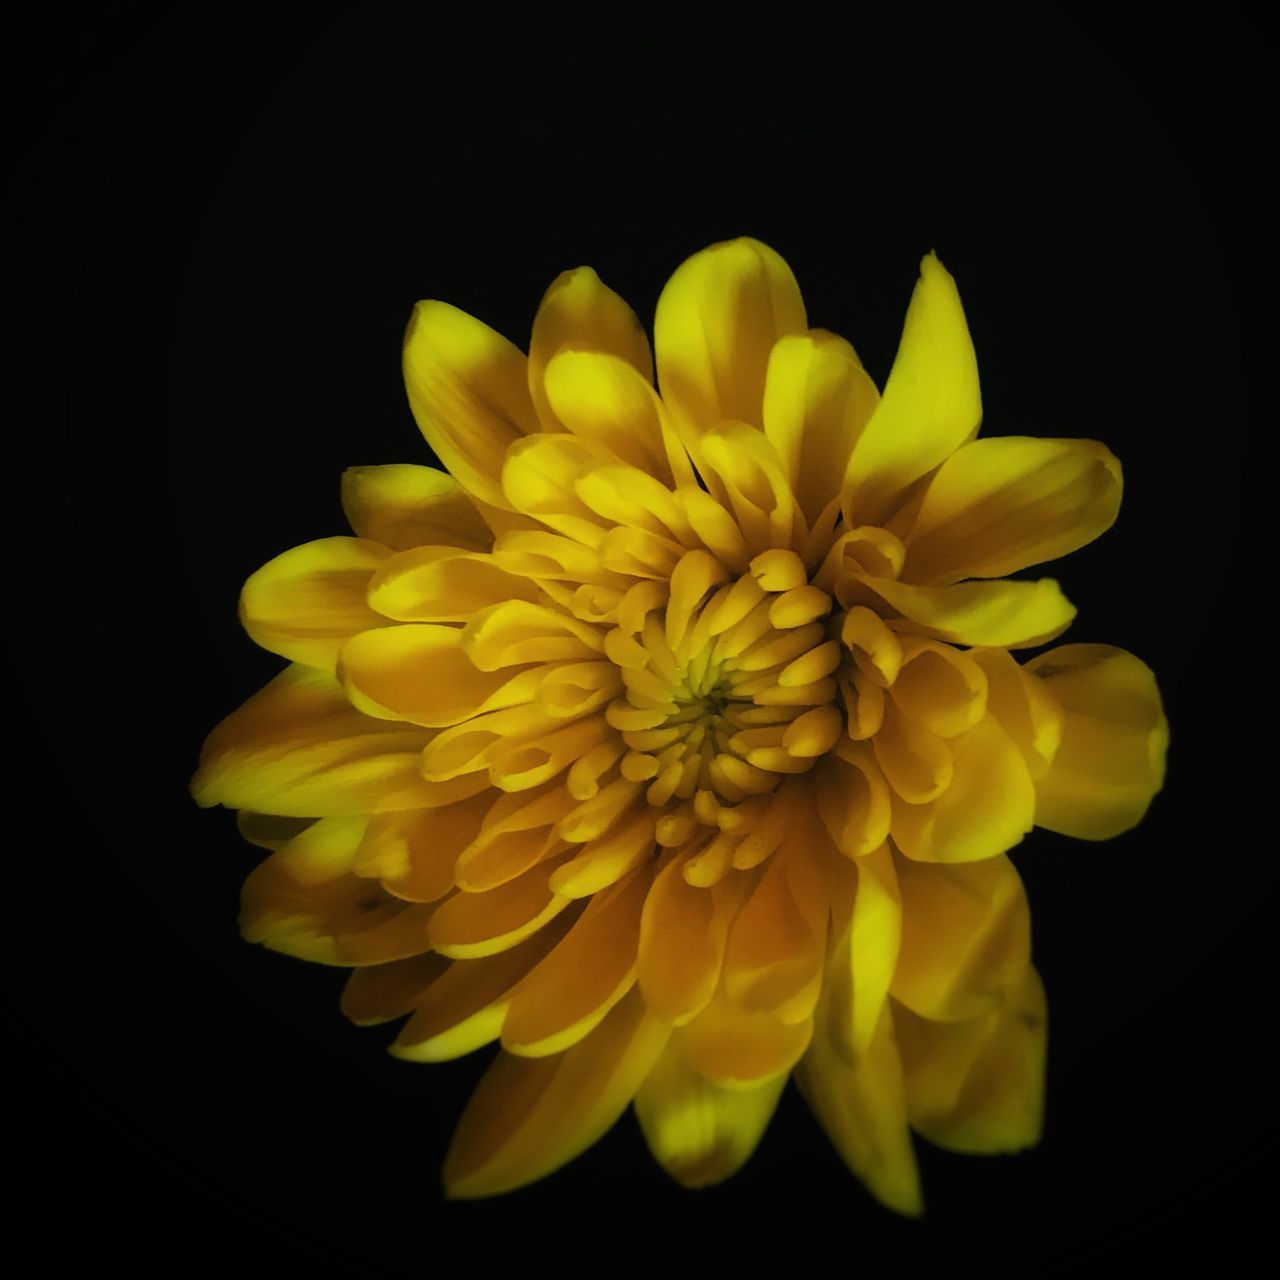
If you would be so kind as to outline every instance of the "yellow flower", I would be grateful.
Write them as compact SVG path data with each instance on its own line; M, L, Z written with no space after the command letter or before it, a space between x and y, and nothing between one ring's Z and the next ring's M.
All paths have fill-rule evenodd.
M975 356L953 278L926 256L883 395L844 339L810 327L792 271L768 246L743 238L695 254L670 279L656 308L654 357L635 313L587 267L560 275L541 301L527 355L477 320L441 301L419 303L407 332L403 364L413 414L448 473L413 464L351 468L343 478L343 504L356 535L310 542L275 558L246 582L241 615L251 638L294 664L211 733L192 787L198 802L238 808L244 836L273 852L244 885L245 937L320 963L353 966L342 1009L361 1025L405 1018L391 1052L410 1061L444 1061L499 1039L502 1050L470 1099L444 1164L450 1195L489 1196L545 1176L596 1141L632 1102L654 1158L688 1187L725 1179L752 1154L790 1073L848 1166L884 1204L907 1214L922 1209L910 1130L951 1151L1003 1153L1035 1143L1041 1128L1046 1016L1022 884L1007 854L1035 824L1088 840L1106 839L1137 824L1161 784L1168 731L1152 672L1128 652L1100 645L1065 644L1020 665L1009 653L1057 638L1075 615L1055 580L1005 577L1078 548L1111 526L1121 498L1120 464L1090 440L976 439L981 413Z

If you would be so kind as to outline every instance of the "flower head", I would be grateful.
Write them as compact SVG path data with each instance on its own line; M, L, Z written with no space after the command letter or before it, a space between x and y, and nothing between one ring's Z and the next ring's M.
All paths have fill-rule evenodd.
M653 1155L686 1186L723 1180L752 1154L790 1072L847 1164L882 1202L909 1214L922 1205L909 1130L953 1151L1012 1151L1036 1142L1041 1122L1046 1018L1022 884L1006 852L1036 825L1094 841L1133 827L1161 785L1168 733L1152 672L1133 655L1102 645L1067 644L1020 664L1011 654L1057 638L1076 612L1053 580L1005 577L1088 543L1114 522L1122 493L1118 461L1093 440L976 439L981 413L975 357L954 281L934 256L926 256L883 394L843 338L810 328L792 271L768 246L744 238L697 253L669 281L656 308L654 357L636 315L586 267L559 276L535 317L528 354L445 302L420 302L408 328L403 362L411 407L446 472L409 464L351 468L342 487L354 536L311 541L272 560L245 584L241 616L252 638L293 664L210 734L192 790L201 804L237 807L245 836L273 852L244 885L244 936L305 959L353 967L342 1008L358 1024L404 1019L391 1051L410 1061L442 1061L499 1039L502 1049L466 1108L445 1163L445 1185L458 1197L500 1193L546 1175L597 1140L632 1102Z

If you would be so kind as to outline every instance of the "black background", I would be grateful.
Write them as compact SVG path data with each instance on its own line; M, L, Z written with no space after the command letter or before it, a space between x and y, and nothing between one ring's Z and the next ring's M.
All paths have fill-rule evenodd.
M36 288L20 298L16 364L36 385L9 428L16 637L11 921L21 942L11 972L29 1084L12 1099L31 1225L48 1257L127 1260L143 1275L218 1265L251 1275L283 1265L347 1276L455 1273L510 1260L737 1264L766 1256L792 1265L1063 1274L1207 1252L1228 1267L1262 1237L1275 1178L1267 1021L1273 1011L1269 791L1249 727L1275 693L1265 654L1266 549L1248 534L1275 418L1249 380L1273 362L1262 331L1269 248L1260 191L1266 151L1256 34L1230 9L1149 24L1102 9L1044 6L1014 16L793 6L768 16L724 7L507 15L488 5L443 17L424 8L215 10L190 18L139 5L110 5L40 21L18 40L9 110L19 265ZM1020 1158L953 1158L918 1143L928 1212L912 1224L879 1209L846 1172L791 1089L751 1164L720 1189L685 1194L651 1162L630 1114L598 1146L550 1180L494 1202L444 1204L437 1175L453 1122L489 1055L429 1068L388 1058L389 1029L353 1029L336 1010L343 975L249 947L235 933L238 885L256 859L225 812L197 812L184 791L204 733L280 667L239 632L234 605L242 579L280 549L344 530L337 479L347 464L430 460L402 397L399 340L414 299L448 299L523 344L542 289L564 268L589 263L650 322L661 283L691 251L739 233L765 239L793 265L814 323L848 336L883 383L921 255L934 247L958 281L979 355L987 433L1099 437L1126 465L1124 511L1106 538L1052 568L1081 612L1068 638L1130 647L1158 672L1173 728L1168 785L1140 830L1096 847L1035 832L1018 851L1051 1011L1048 1123L1043 1145Z

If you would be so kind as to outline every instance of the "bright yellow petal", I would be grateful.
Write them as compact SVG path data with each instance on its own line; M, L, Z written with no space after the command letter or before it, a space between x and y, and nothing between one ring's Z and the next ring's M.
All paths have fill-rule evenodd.
M782 461L788 482L811 526L839 494L851 451L879 401L878 391L852 348L844 339L822 330L781 338L770 354L763 404L763 429Z
M674 1034L635 1096L635 1112L651 1154L667 1173L684 1187L692 1189L717 1184L738 1171L753 1154L772 1117L787 1079L783 1074L754 1087L726 1089L712 1085L692 1068L680 1037Z
M509 599L540 600L541 594L532 582L504 571L489 554L468 552L452 547L432 545L413 548L392 557L381 565L368 584L368 604L381 617L410 622L465 622L478 610Z
M694 1069L709 1082L728 1088L750 1087L789 1072L806 1051L813 1033L814 1021L811 1015L798 1022L786 1022L768 1010L745 1011L733 1003L723 992L718 992L700 1012L678 1031Z
M968 1154L1012 1153L1037 1144L1043 1125L1047 1014L1043 986L1034 968L1028 967L1026 975L994 1012L966 1022L928 1021L899 1006L896 1018L911 1125L926 1139L947 1150Z
M426 545L447 545L475 551L488 550L494 536L461 485L445 471L409 464L349 467L342 476L342 504L349 523L358 536L397 550Z
M1129 830L1140 821L1163 784L1170 732L1153 672L1144 662L1124 650L1104 645L1069 645L1055 648L1028 663L1025 669L1043 682L1063 709L1062 742L1047 772L1036 782L1036 824L1080 839L1103 840Z
M311 817L432 806L435 788L420 776L421 753L430 735L423 729L366 716L351 706L333 675L295 664L215 727L206 741L191 789L198 804L205 807L218 804L285 816Z
M775 251L757 241L743 238L714 245L691 257L674 272L659 298L655 320L656 365L661 394L684 441L694 445L703 432L725 419L762 425L766 374L771 350L780 337L806 332L805 309L792 270Z
M886 1002L866 1051L852 1064L840 1053L824 1028L825 1011L820 1005L817 1033L794 1075L808 1105L842 1159L872 1195L884 1205L906 1216L918 1216L924 1211L919 1178L907 1120L901 1069L890 1006Z
M450 1198L475 1198L510 1191L548 1175L584 1151L608 1131L625 1110L657 1060L670 1033L668 1025L649 1014L637 991L622 1000L590 1036L561 1055L532 1060L501 1054L477 1086L458 1125L444 1164L443 1179Z
M889 835L891 807L889 793L883 774L868 749L851 743L838 743L836 749L820 761L814 772L818 810L836 846L846 857L857 858L878 849Z
M527 386L526 358L513 344L476 319L442 301L422 301L416 305L405 336L403 367L410 406L422 433L437 456L472 497L501 509L509 507L499 484L506 448L523 435L540 429Z
M908 553L902 577L916 583L946 583L969 577L1002 577L1031 565L1058 558L1092 541L1113 524L1121 502L1122 480L1119 461L1102 445L1094 441L1008 437L972 441L958 449L939 469L929 485L907 541Z
M1036 793L1025 762L1011 738L990 715L971 730L951 742L952 776L948 787L931 803L903 803L894 797L891 830L895 843L910 859L932 862L969 862L993 857L1016 845L1032 828L1036 810Z
M976 357L954 280L932 253L921 262L921 275L908 309L900 345L880 401L852 451L846 472L843 502L847 525L882 525L900 503L910 485L946 459L977 430L982 417Z
M975 649L969 655L986 673L988 680L988 707L991 714L1011 737L1021 754L1033 779L1041 778L1052 763L1061 741L1063 712L1048 684L1032 675L1005 650Z
M968 646L1019 648L1042 644L1062 633L1075 617L1075 607L1066 599L1055 580L969 581L946 586L926 587L855 573L838 592L846 607L862 604L890 620L896 631Z
M557 415L544 386L544 376L550 362L563 348L578 352L605 353L627 362L648 384L653 382L653 363L646 332L632 308L589 267L582 267L561 273L545 293L535 317L529 349L528 372L530 394L544 430L553 432L575 429Z
M967 1020L984 1015L1000 1006L1007 990L1021 982L1030 962L1030 919L1025 893L1016 869L1007 857L1002 856L963 865L924 865L900 858L896 865L902 905L902 934L899 958L892 985L892 996L920 1016L941 1021Z
M334 537L303 544L276 557L247 579L240 597L240 619L251 638L263 648L299 663L332 671L342 646L356 633L386 624L383 618L367 605L366 594L370 581L389 555L380 544L354 538Z

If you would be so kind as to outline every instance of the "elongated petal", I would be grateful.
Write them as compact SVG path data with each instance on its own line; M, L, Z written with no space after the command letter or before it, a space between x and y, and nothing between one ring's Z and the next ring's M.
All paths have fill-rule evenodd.
M365 1026L391 1021L410 1013L425 990L449 968L451 961L434 953L423 953L387 963L354 969L344 987L340 1005L342 1013L356 1025Z
M455 865L459 854L477 836L484 815L493 803L493 793L487 790L453 804L431 809L371 815L356 861L357 868L365 874L378 876L389 893L412 902L436 902L453 890Z
M247 579L240 598L240 619L251 638L260 646L296 662L332 671L342 646L356 633L386 623L365 601L368 584L389 555L381 545L356 538L334 537L303 544L276 557Z
M358 537L374 541L396 551L426 545L446 545L474 551L488 550L494 536L460 483L445 471L407 463L386 465L349 467L343 474L341 490L344 513Z
M510 1191L549 1174L590 1147L616 1122L659 1057L671 1030L648 1012L637 991L620 1001L593 1034L561 1055L531 1060L502 1053L477 1086L458 1125L445 1162L443 1176L447 1194L453 1198L473 1198Z
M538 600L542 597L536 585L501 568L489 554L469 552L448 546L420 546L394 556L381 565L368 584L368 605L384 618L413 622L465 622L478 610L511 599Z
M901 1065L895 1038L892 1011L887 1001L865 1052L852 1064L841 1054L823 1027L825 1019L820 1007L817 1033L794 1075L808 1105L842 1159L872 1195L884 1205L906 1216L917 1216L924 1211L919 1178L907 1120Z
M1103 645L1066 645L1050 651L1029 662L1025 669L1041 680L1063 710L1061 743L1050 767L1036 782L1036 824L1080 839L1105 840L1137 826L1163 784L1170 731L1154 675L1146 664L1125 650Z
M896 863L902 904L902 944L892 986L893 997L923 1017L945 1022L969 1019L991 1013L1005 998L1005 992L1022 981L1030 961L1030 924L1028 906L1020 877L1007 856L964 865L922 865L903 858Z
M1032 565L1068 554L1096 538L1113 524L1121 502L1122 480L1119 462L1103 445L1093 441L1009 437L970 441L959 449L939 469L929 485L907 540L908 554L902 577L914 583L946 583L969 577L1002 577Z
M709 1083L692 1068L680 1036L674 1034L635 1097L635 1111L650 1152L671 1177L688 1189L718 1184L739 1170L753 1154L772 1117L788 1077L781 1075L753 1087L726 1089Z
M770 354L763 404L764 432L783 461L785 474L810 526L839 494L851 451L879 401L878 391L852 348L844 339L822 330L782 337Z
M770 352L779 338L806 331L804 304L791 270L776 252L755 240L744 238L712 245L681 264L660 295L655 318L656 365L660 389L683 439L694 443L704 430L727 419L762 425L764 388Z
M294 664L213 729L203 748L200 765L190 787L195 800L204 807L219 804L285 816L311 817L432 806L434 788L419 775L421 753L430 735L422 729L365 716L350 705L333 675Z
M647 868L638 869L619 885L594 897L563 941L516 988L502 1034L503 1047L522 1056L544 1056L562 1051L589 1034L634 985L641 911L653 877Z
M933 253L921 262L921 275L909 305L899 348L881 399L849 457L843 503L848 524L884 524L912 483L949 457L977 429L982 415L976 358L955 282Z
M815 770L816 796L818 810L837 848L847 857L856 858L879 848L888 837L891 813L889 792L882 771L867 748L841 743L837 749L822 759Z
M916 586L875 576L852 574L841 600L846 606L862 604L891 619L894 630L964 645L1010 648L1029 647L1043 643L1064 631L1074 618L1076 609L1063 595L1056 580L969 582L937 587Z
M910 859L933 862L969 862L997 856L1017 844L1031 829L1036 815L1036 793L1027 766L1014 743L996 720L989 716L958 739L952 739L952 774L950 784L935 801L922 804L894 801L891 828L895 843Z
M680 1030L691 1064L704 1079L724 1087L752 1086L790 1071L805 1053L812 1037L814 1022L812 1015L790 1024L768 1010L746 1011L737 1006L721 991Z
M405 335L403 368L410 405L421 432L438 457L472 497L503 510L509 507L499 484L506 448L520 436L540 429L528 389L525 357L513 344L476 319L442 301L422 301L416 306Z
M899 1006L896 1017L911 1125L925 1138L946 1150L969 1154L1011 1153L1037 1144L1043 1125L1047 1014L1044 990L1036 970L1029 966L1025 976L993 1013L965 1022L930 1022Z

